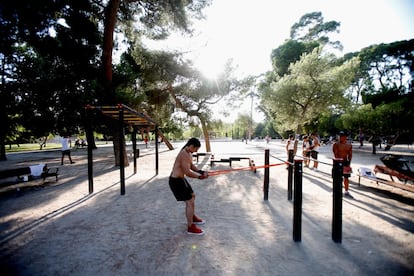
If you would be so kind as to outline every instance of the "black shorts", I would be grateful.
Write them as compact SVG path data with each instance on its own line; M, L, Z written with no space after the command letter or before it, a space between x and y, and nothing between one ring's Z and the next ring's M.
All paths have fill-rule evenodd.
M313 159L317 160L318 156L318 151L312 150L310 154Z
M192 198L193 190L191 186L185 178L178 178L170 177L169 180L169 184L170 188L174 195L177 201L184 201L189 200Z
M63 150L62 152L62 156L69 155L70 155L70 150Z
M288 150L288 162L291 162L292 163L294 159L294 154L295 156L294 151L295 150Z

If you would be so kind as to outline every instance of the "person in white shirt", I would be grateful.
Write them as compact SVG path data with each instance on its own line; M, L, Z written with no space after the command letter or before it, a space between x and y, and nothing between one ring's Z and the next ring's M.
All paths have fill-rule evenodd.
M72 161L70 149L71 145L71 141L69 137L68 136L64 136L62 139L61 143L62 145L62 152L61 161L61 165L63 165L64 157L66 155L68 156L70 163L71 164L75 163Z
M295 138L293 134L290 134L286 145L286 149L289 163L293 163L294 157L296 154L297 150L298 140L296 139Z

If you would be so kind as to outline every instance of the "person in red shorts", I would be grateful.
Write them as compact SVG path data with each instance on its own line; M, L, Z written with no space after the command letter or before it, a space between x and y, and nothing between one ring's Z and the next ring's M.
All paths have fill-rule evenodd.
M346 197L353 198L351 194L350 194L348 190L349 188L349 177L351 176L352 170L350 164L351 164L352 156L352 144L348 143L347 140L347 135L345 132L341 131L339 134L339 141L334 144L333 147L333 151L335 158L341 158L343 161L343 171L345 195Z
M200 170L193 164L192 154L198 151L201 145L200 141L196 138L190 138L188 141L180 151L175 160L172 171L169 178L169 186L177 201L185 201L185 212L188 226L187 233L194 235L203 235L204 231L196 225L201 225L205 223L204 220L195 215L195 194L191 186L185 177L185 176L195 178L204 179L208 177L208 172Z

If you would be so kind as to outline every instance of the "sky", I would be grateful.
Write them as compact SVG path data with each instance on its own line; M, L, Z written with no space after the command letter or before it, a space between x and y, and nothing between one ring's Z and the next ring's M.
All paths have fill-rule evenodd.
M285 1L269 0L213 0L211 5L205 11L206 19L194 23L195 33L192 38L183 38L180 34L172 35L170 39L159 47L172 50L180 50L187 53L187 57L193 60L195 67L212 78L221 71L225 62L231 58L237 67L237 71L240 77L261 74L271 69L270 55L272 50L280 46L290 35L290 28L295 23L306 13L321 11L325 22L333 20L340 22L340 33L333 38L340 41L344 47L343 54L360 50L365 47L375 44L414 39L414 0L289 0Z

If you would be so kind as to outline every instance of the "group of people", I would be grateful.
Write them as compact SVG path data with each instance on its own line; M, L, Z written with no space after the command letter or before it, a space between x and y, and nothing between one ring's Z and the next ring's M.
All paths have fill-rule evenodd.
M177 201L185 201L185 214L187 222L187 233L193 235L202 235L206 232L198 226L205 224L205 220L197 216L195 212L195 193L186 177L202 179L208 178L208 172L197 168L193 163L193 153L197 152L201 145L200 141L196 138L190 138L179 152L175 160L169 179L169 185L171 190ZM349 192L349 178L352 171L350 166L352 158L352 145L347 142L347 134L343 132L339 132L339 141L334 144L332 148L333 152L335 158L339 158L343 160L343 171L345 196L352 198ZM313 133L309 136L304 136L302 145L303 149L304 166L308 167L311 160L313 161L313 169L318 170L318 151L320 144L317 133ZM298 148L298 141L292 133L287 142L286 147L288 158L288 162L293 162L295 156Z
M352 170L350 165L352 158L352 144L348 143L347 139L348 135L344 132L342 130L339 134L339 141L335 142L332 147L332 150L335 158L342 159L343 163L343 171L345 196L351 198L353 197L349 192L349 177L351 176ZM313 165L312 169L316 171L318 170L318 150L320 146L320 141L316 133L311 133L311 136L305 135L303 136L302 149L302 154L304 161L304 167L310 168L310 162L313 161ZM298 141L295 136L291 134L286 144L286 150L288 158L288 162L292 163L295 155L296 155L298 147Z
M309 168L311 159L313 161L313 165L312 169L316 171L318 170L318 151L320 146L320 142L318 137L316 133L312 133L311 135L304 135L303 137L302 150L302 154L304 158L304 167ZM286 149L289 163L292 163L295 155L297 154L298 144L299 142L293 134L290 134L288 140L286 144Z

